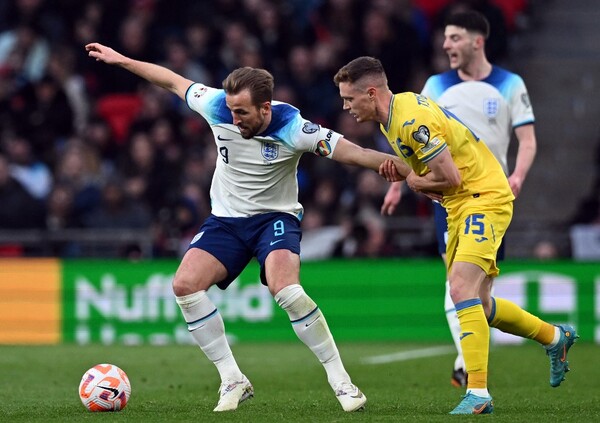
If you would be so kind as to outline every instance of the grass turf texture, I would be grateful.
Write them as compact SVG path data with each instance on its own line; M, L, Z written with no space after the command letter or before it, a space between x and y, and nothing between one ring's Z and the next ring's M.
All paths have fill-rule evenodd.
M197 347L187 346L144 347L63 345L50 347L0 346L0 420L8 422L89 421L132 421L155 422L190 421L207 422L397 422L408 421L439 422L489 419L499 422L568 421L586 422L600 420L600 387L599 346L578 341L569 355L572 370L559 388L549 387L549 365L543 349L532 342L516 347L494 347L490 356L490 389L495 401L495 410L492 416L451 416L447 414L460 400L463 390L451 387L449 381L454 354L375 365L363 363L363 358L432 346L400 343L343 343L338 346L354 382L368 395L367 410L357 413L344 413L327 383L324 370L311 353L299 342L278 344L240 344L233 347L237 361L254 386L256 397L242 404L236 412L214 413L219 382L216 370ZM81 376L90 366L105 362L116 364L126 371L132 383L132 396L125 410L115 413L89 413L81 404L77 392Z

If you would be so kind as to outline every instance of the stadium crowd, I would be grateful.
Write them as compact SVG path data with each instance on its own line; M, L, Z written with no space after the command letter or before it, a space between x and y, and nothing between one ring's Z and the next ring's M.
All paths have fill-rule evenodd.
M166 91L154 87L122 69L92 62L82 46L98 40L133 58L159 63L190 79L217 87L229 72L240 66L265 67L276 77L275 99L300 107L306 119L334 128L358 144L385 151L388 146L374 125L357 125L352 116L341 111L341 101L331 77L342 64L361 55L376 56L389 71L391 91L420 91L427 76L447 68L447 59L441 48L441 23L446 14L461 8L477 8L489 18L494 36L488 45L488 56L498 64L507 59L510 35L518 30L531 5L527 0L500 1L482 0L286 0L0 0L0 215L0 229L144 229L153 234L153 257L180 256L210 210L208 191L216 158L212 134L206 123ZM355 256L381 256L399 253L384 230L385 224L379 210L388 185L372 171L303 158L299 170L300 202L305 206L304 231L333 225L344 229L346 235L333 254ZM406 193L398 213L427 219L431 213L428 199ZM66 258L79 255L73 244L61 244L52 253ZM27 250L0 248L0 254L28 254Z

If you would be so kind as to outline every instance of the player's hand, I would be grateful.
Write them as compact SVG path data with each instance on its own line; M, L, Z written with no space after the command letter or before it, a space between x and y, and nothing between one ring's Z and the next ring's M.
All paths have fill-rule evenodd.
M406 183L410 189L415 192L423 194L429 198L434 201L441 202L444 196L439 192L423 190L419 188L418 183L421 177L417 176L413 171L406 177Z
M404 179L398 171L393 161L389 159L387 159L380 165L379 170L379 174L389 182L396 182L400 181Z
M96 59L96 61L101 61L111 65L123 63L125 57L111 48L103 45L99 43L90 43L85 46L86 51L88 51L88 56Z
M523 179L513 174L508 179L509 184L515 198L519 196L523 183Z
M402 195L402 182L393 182L388 189L381 207L381 215L392 215L394 212L398 204L400 203Z

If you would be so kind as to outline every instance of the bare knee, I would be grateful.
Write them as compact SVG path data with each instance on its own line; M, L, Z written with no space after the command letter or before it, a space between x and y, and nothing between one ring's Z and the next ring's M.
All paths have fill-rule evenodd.
M187 274L181 272L177 272L173 279L172 286L174 294L179 297L182 296L189 295L200 290L197 283Z
M288 250L282 250L284 249L272 251L267 257L265 263L265 274L267 285L272 296L275 296L279 291L287 286L300 283L299 278L300 260L298 255Z
M227 272L223 264L210 254L200 249L190 249L185 255L177 270L172 283L173 291L176 296L181 296L188 295L203 290L207 290L213 285L224 280L227 276Z
M450 295L454 303L455 304L467 300L480 297L479 296L480 287L485 277L485 274L481 268L474 264L466 262L457 262L454 265L449 276L450 290Z

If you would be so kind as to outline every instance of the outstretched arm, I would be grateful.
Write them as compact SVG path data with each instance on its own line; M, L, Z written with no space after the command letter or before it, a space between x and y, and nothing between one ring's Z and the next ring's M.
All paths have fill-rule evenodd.
M336 161L347 164L365 167L376 171L383 175L380 171L380 167L384 162L389 161L393 162L397 174L398 180L404 180L411 170L402 160L395 156L359 146L342 137L337 144L332 157Z
M185 100L185 95L187 90L194 82L189 80L178 74L164 67L154 64L135 60L125 56L117 52L111 48L98 43L91 43L84 46L89 56L107 64L119 66L148 81L151 83L168 90L179 96L181 99Z

